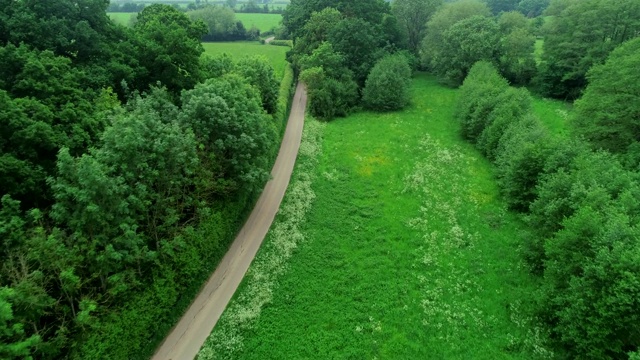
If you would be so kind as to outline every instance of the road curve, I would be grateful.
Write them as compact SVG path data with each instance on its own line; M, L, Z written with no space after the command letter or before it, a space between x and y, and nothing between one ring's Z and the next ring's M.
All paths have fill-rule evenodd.
M272 178L266 185L253 210L228 251L220 263L182 317L165 339L152 358L152 360L184 360L193 359L211 332L240 283L262 242L274 219L289 183L300 145L307 99L306 91L302 83L297 84L289 119L278 155L272 171Z

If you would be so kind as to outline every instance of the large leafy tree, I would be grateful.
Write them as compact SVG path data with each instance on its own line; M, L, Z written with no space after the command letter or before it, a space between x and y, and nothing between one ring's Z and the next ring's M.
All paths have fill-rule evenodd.
M302 36L304 32L303 28L314 12L318 12L328 7L334 8L347 17L359 17L366 21L376 24L380 24L383 18L383 14L389 13L389 4L382 0L360 0L356 1L350 0L292 0L283 13L283 24L292 36L294 40Z
M547 12L552 17L546 31L542 61L538 82L544 95L560 98L574 99L578 97L587 84L586 74L592 66L603 63L611 51L620 44L640 34L640 2L633 0L557 0L552 2Z
M453 85L460 85L467 75L472 66L478 61L483 60L495 62L498 55L498 47L500 35L498 26L493 18L477 15L457 22L443 32L441 42L436 47L428 49L433 54L430 64L433 71L449 83Z
M139 83L137 89L141 88L146 84L153 84L159 81L171 92L176 93L183 89L192 88L199 80L199 58L204 50L201 44L201 37L208 32L206 25L201 21L193 22L183 13L170 5L155 4L144 8L138 15L138 20L134 27L134 31L139 37L139 61L145 65L145 73L137 79Z
M528 84L535 74L536 70L536 63L533 55L534 53L535 37L532 33L527 19L520 13L515 11L502 13L498 20L501 36L499 54L499 65L501 72L512 84L523 85Z
M335 51L330 42L324 42L311 54L301 59L301 80L307 84L310 101L309 109L312 115L322 119L331 119L336 116L345 116L356 103L358 99L358 86L354 80L352 71L347 67L344 55Z
M464 0L446 4L438 9L427 24L427 33L422 43L420 50L420 56L423 63L426 67L433 67L432 62L437 62L439 53L448 46L443 38L446 31L459 21L475 16L490 16L491 12L486 3L474 0Z
M240 59L236 65L236 71L247 79L251 85L255 86L259 90L263 108L270 114L274 114L277 109L277 100L279 88L279 83L275 76L275 73L267 58L263 56L254 56Z
M575 119L574 123L576 131L592 143L595 148L602 148L617 153L623 153L634 149L640 141L640 72L640 37L623 44L611 53L608 59L604 64L593 67L589 72L587 76L589 83L582 98L575 102Z
M409 93L411 73L411 69L405 56L400 54L386 56L378 61L371 71L367 78L363 93L363 101L367 107L374 110L385 111L397 110L402 108L408 104L410 97Z
M443 4L443 0L396 0L392 2L392 12L407 35L409 50L417 55L420 43L425 36L427 23L439 7Z
M380 28L360 18L347 18L343 19L333 26L329 32L328 39L335 51L343 54L346 66L353 72L356 82L361 86L363 86L367 76L375 63L384 53L382 49L382 41L383 37Z
M243 78L235 74L229 74L217 79L211 79L182 94L183 109L180 118L183 125L193 129L196 138L206 152L204 162L208 162L215 171L214 176L216 182L213 186L213 190L220 195L236 194L240 191L250 192L258 188L269 176L268 162L269 152L275 139L275 132L272 123L272 119L263 109L260 93Z

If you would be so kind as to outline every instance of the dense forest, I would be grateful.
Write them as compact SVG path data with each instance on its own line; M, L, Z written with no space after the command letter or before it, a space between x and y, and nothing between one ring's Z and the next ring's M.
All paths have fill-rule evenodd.
M168 5L145 6L130 29L115 24L106 16L109 0L79 0L26 1L0 0L0 123L0 239L0 358L102 358L125 359L147 356L176 318L173 308L184 306L219 258L266 178L286 113L293 74L288 72L281 86L264 59L249 58L234 62L227 57L203 58L202 39L212 33L202 14L215 8L195 10L192 17ZM640 332L640 173L640 3L636 0L393 0L292 0L283 15L283 35L294 40L288 59L308 88L311 114L326 121L364 108L376 111L398 110L410 103L409 80L413 70L432 72L447 86L460 87L456 112L462 135L493 163L505 201L531 225L532 234L522 239L523 255L541 285L535 297L537 317L548 329L557 354L564 358L639 358ZM572 130L566 137L550 132L531 112L531 96L543 96L576 102L568 120Z
M125 28L110 21L106 14L108 0L2 1L0 5L0 123L0 178L2 201L0 212L0 358L85 358L131 358L131 354L143 354L156 345L148 340L171 325L175 303L190 301L190 296L220 257L255 195L267 179L286 111L291 78L283 94L272 67L262 58L246 58L234 62L229 57L203 58L201 40L206 33L206 25L167 5L149 5L140 12L134 28Z

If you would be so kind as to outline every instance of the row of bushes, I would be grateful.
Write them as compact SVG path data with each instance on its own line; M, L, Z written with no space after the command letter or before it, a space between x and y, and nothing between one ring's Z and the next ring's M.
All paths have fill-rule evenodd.
M269 42L270 45L279 46L293 47L293 41L291 40L271 40L273 41Z
M499 183L505 199L511 208L525 214L535 232L524 240L525 255L534 272L542 275L542 284L537 299L540 318L548 324L552 338L570 358L623 358L637 355L640 338L640 199L639 173L624 168L612 154L591 150L580 139L568 139L550 134L531 110L532 100L527 91L510 87L507 82L489 62L479 62L473 66L462 87L456 115L461 124L462 135L472 143L495 164Z
M161 265L154 269L153 284L127 301L125 306L100 319L93 327L89 337L73 351L73 359L103 358L116 359L147 359L181 316L210 274L224 255L235 235L250 211L260 193L252 193L218 202L204 214L201 213L199 222L183 229L176 236L174 242L181 244L174 251L170 262ZM294 87L294 78L292 68L288 65L279 87L277 103L272 122L275 132L281 135L285 127ZM277 154L279 141L268 150L271 164ZM227 62L229 57L219 57L219 62ZM225 75L226 71L217 73ZM208 59L209 63L216 60Z

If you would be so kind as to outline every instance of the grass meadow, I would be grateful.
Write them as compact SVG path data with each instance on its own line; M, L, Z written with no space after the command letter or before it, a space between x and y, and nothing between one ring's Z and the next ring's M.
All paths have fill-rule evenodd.
M274 68L278 79L282 78L286 64L285 54L290 48L281 46L276 46L261 44L256 41L243 41L239 42L214 42L202 43L205 50L204 55L216 55L224 53L227 53L238 59L245 56L263 55L267 58Z
M250 29L253 25L262 32L264 32L276 27L280 24L282 18L282 14L271 14L249 13L236 13L236 19L242 22L246 29ZM117 13L109 12L108 15L113 21L122 25L127 26L130 24L130 18L138 13L115 12Z
M253 25L257 28L262 32L270 30L273 28L278 27L282 19L282 14L270 14L248 13L236 13L236 18L243 23L246 29L250 29Z
M553 355L545 348L544 336L529 313L536 284L521 261L520 244L528 229L517 216L509 212L500 197L490 164L469 144L460 138L458 124L453 118L457 90L442 87L431 76L419 75L413 80L413 104L404 111L384 114L363 112L324 124L311 119L307 121L301 150L293 179L275 223L238 291L201 351L198 359L523 359L547 358Z
M131 17L136 15L138 13L132 12L110 12L106 14L115 22L124 26L129 26Z

